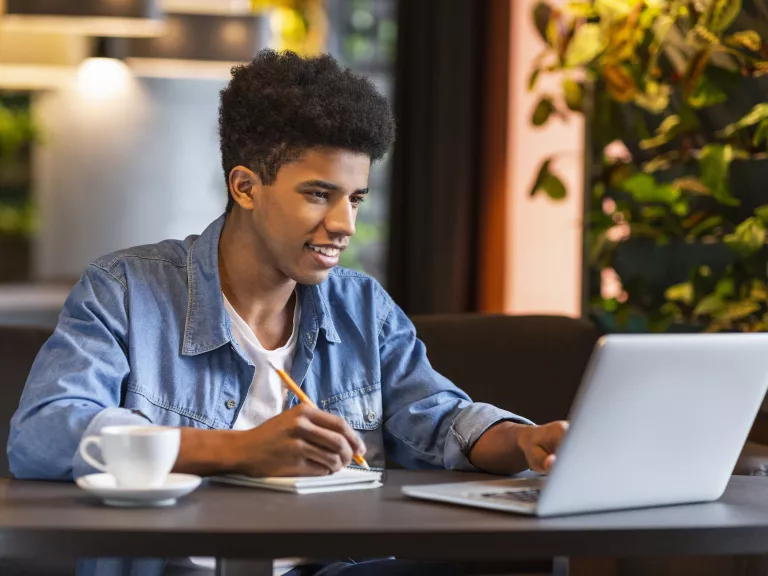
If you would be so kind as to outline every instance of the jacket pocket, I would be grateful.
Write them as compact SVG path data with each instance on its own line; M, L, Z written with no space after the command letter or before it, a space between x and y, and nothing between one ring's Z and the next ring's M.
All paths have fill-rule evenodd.
M138 410L153 423L157 425L179 427L210 428L217 428L213 419L168 398L160 398L147 391L138 387L128 386L122 407L133 410Z
M320 402L320 408L342 417L354 428L358 430L374 430L380 427L382 422L382 402L379 384L373 384L341 393Z
M356 430L365 444L366 448L365 458L369 465L375 468L383 468L385 464L382 423L383 419L383 411L380 384L373 384L352 389L320 401L319 408L344 418L352 428Z

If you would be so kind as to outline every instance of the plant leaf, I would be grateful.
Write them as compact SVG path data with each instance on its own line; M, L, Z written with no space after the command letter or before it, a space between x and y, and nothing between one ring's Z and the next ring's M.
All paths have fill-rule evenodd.
M564 98L567 106L570 110L578 112L582 111L583 107L583 88L581 84L571 79L566 78L563 82L563 86Z
M716 32L721 32L729 28L740 12L742 8L742 0L714 0L710 9L712 14L709 23L709 28Z
M768 299L768 287L765 282L761 280L754 279L750 288L750 292L749 297L754 300L764 301Z
M731 276L725 276L718 281L715 288L715 293L724 298L730 298L734 296L735 292L735 279Z
M672 186L691 193L702 195L711 195L710 191L701 180L693 176L687 176L676 179L672 182Z
M655 114L659 114L665 110L668 106L671 92L671 87L667 84L660 84L654 81L647 81L645 88L645 92L640 92L635 95L635 103L639 106Z
M534 111L532 118L532 123L536 126L541 126L546 123L551 115L556 109L552 99L548 96L542 98L538 103Z
M700 300L693 312L694 316L711 315L721 310L724 306L724 302L720 295L716 294L709 294Z
M596 14L594 7L592 6L592 2L586 1L569 1L563 8L566 13L577 18L589 18L595 16Z
M712 81L704 74L700 79L692 94L688 98L688 102L693 108L700 109L718 104L727 100L727 93Z
M535 88L536 84L541 72L541 68L535 68L532 72L529 78L528 85L528 90L532 92Z
M567 46L565 57L565 67L577 67L586 65L596 58L604 49L606 44L603 35L602 30L600 25L596 23L588 23L577 27L573 37Z
M761 121L758 127L753 138L753 144L756 148L760 146L763 141L768 142L768 119Z
M689 282L678 284L667 288L664 295L667 300L681 302L688 304L692 303L693 295L693 285Z
M755 217L749 217L738 225L734 233L726 235L723 239L724 243L728 246L741 257L748 257L758 252L764 246L766 235L766 229L762 221Z
M753 108L749 113L739 120L727 126L718 133L724 137L729 138L739 130L743 128L757 124L768 118L768 103L760 103L753 107Z
M713 313L712 316L719 321L730 321L742 319L752 314L760 309L760 305L754 302L746 301L742 301L738 302L728 302L723 308L718 311Z
M764 205L755 209L755 215L766 225L768 225L768 205Z
M669 154L662 154L654 158L647 162L642 165L642 170L647 173L652 173L669 168L672 164L673 156Z
M636 3L630 0L594 0L594 6L595 10L600 16L602 18L608 21L625 18L630 14Z
M630 74L623 66L612 64L603 67L603 74L606 84L606 89L611 97L618 102L626 103L632 101L637 91L636 83Z
M666 204L672 206L681 196L681 190L669 184L658 184L653 176L645 173L636 173L624 182L622 188L627 192L631 194L635 201L640 202L649 202Z
M762 39L759 33L753 30L743 31L737 32L725 38L724 42L729 45L738 48L744 48L753 52L759 52L762 47Z
M546 2L540 0L537 4L533 11L534 24L542 39L546 42L548 41L546 32L548 24L550 20L552 12L552 7Z
M723 222L723 216L715 215L705 219L694 227L689 231L687 237L694 239L701 237L706 232L722 224Z
M656 130L654 137L643 140L640 141L639 145L641 149L645 150L662 146L672 140L678 133L677 129L681 124L681 118L677 115L671 115L663 120Z
M717 35L701 24L696 24L688 33L686 37L687 43L695 47L706 49L710 49L720 44L720 41Z
M566 197L567 191L564 184L560 178L550 171L550 166L553 159L549 157L542 164L530 195L533 196L542 191L546 193L552 200L561 200Z
M730 206L740 206L740 201L732 196L730 190L730 166L732 158L732 148L728 145L724 146L720 144L709 144L702 149L699 160L701 171L701 179L704 184L711 191L714 198L723 205Z

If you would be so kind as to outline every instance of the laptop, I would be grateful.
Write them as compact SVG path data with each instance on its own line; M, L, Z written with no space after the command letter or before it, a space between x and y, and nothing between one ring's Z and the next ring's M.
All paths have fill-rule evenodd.
M570 426L548 476L484 481L402 486L402 492L411 497L543 517L623 509L712 501L722 496L768 388L768 334L607 335L598 341L569 414ZM533 381L516 385L537 385Z

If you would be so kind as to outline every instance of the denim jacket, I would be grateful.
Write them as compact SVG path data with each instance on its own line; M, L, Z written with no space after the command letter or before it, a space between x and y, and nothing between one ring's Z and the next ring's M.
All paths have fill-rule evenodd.
M101 427L119 424L148 424L215 429L231 429L248 393L255 368L234 337L223 300L218 270L218 243L226 217L222 215L199 236L128 249L100 258L91 264L68 296L55 331L35 360L11 426L7 453L12 474L21 479L71 479L94 471L78 456L78 444L83 435L98 435ZM362 436L367 448L366 458L371 466L384 466L385 455L406 468L470 470L467 453L483 431L501 420L529 421L490 405L472 402L469 397L431 367L423 344L417 337L412 323L377 282L364 274L336 267L325 282L315 286L298 285L301 306L300 331L291 371L292 377L321 409L341 416ZM285 409L298 404L295 394L288 392Z

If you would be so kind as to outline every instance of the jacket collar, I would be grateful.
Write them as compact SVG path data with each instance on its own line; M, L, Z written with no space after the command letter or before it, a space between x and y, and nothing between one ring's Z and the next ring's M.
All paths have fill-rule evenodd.
M208 226L200 236L190 246L187 257L188 285L188 304L182 344L182 355L196 355L216 349L233 341L230 319L224 305L218 265L218 254L219 240L227 215L223 215ZM313 348L319 330L322 329L328 341L337 343L341 341L335 328L329 304L320 286L297 285L301 306L300 330L302 334L309 333L315 334L310 339Z

